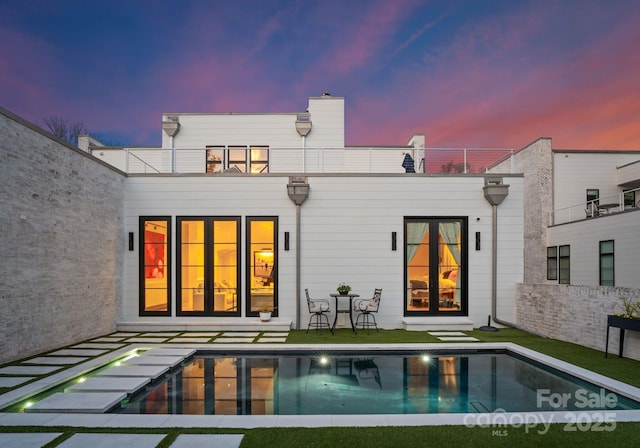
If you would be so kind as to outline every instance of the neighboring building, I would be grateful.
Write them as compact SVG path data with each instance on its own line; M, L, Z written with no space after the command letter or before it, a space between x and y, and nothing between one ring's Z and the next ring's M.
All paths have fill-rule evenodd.
M621 297L640 301L640 151L552 150L551 139L542 138L525 147L510 158L490 169L494 173L515 171L524 173L524 229L525 235L524 264L525 268L524 283L517 287L517 322L522 327L548 336L604 350L607 315L623 312ZM634 341L625 346L625 355L640 358L640 335L629 331L627 338ZM611 347L617 347L618 331L612 331Z

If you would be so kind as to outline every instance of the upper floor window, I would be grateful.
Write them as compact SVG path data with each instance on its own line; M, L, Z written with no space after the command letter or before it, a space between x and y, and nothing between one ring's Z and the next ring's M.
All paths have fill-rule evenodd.
M559 283L564 284L570 284L570 245L564 245L559 247Z
M551 247L547 247L547 280L558 280L558 249L556 245Z
M206 151L206 173L217 173L225 171L227 169L235 169L242 173L269 173L269 146L207 146Z
M598 202L599 196L599 189L587 189L586 192L586 197L587 205L589 205L592 203L597 207L599 200Z
M599 262L600 280L599 284L603 286L615 286L614 275L614 240L599 241Z

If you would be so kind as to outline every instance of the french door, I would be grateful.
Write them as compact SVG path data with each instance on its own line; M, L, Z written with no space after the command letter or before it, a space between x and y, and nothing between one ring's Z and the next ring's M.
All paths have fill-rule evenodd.
M178 234L177 239L177 264L178 268L176 293L177 297L177 315L218 315L235 316L240 315L239 297L240 271L240 217L177 217Z
M405 288L406 294L404 315L467 315L467 271L467 218L455 218L443 217L423 218L405 218Z

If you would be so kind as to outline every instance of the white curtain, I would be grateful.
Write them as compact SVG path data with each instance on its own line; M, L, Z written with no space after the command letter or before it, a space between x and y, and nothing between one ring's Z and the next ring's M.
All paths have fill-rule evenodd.
M407 225L407 258L406 262L408 266L418 249L419 245L423 240L426 233L428 229L428 223L424 222L409 222Z
M439 230L444 240L458 267L458 274L456 278L456 287L455 298L458 302L460 298L460 293L461 265L461 259L459 239L460 233L460 222L450 222L448 223L440 223Z

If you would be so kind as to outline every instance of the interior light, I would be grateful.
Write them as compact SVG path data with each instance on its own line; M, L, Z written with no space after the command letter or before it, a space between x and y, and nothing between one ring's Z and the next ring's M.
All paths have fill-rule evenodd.
M319 363L322 365L327 365L329 361L329 359L325 356L323 356L319 359Z
M430 361L430 357L427 355L423 355L422 357L422 361L428 363Z

